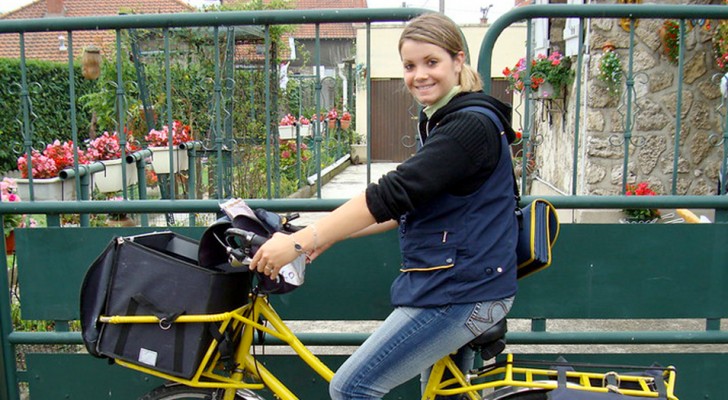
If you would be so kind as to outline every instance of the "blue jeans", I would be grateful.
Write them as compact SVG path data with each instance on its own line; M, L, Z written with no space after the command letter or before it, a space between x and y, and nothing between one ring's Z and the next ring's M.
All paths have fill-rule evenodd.
M434 308L397 307L383 323L350 357L337 371L330 385L330 395L333 400L371 400L380 399L394 388L423 373L429 374L428 370L439 359L458 350L507 315L513 301L513 297L505 299L471 304L457 304Z

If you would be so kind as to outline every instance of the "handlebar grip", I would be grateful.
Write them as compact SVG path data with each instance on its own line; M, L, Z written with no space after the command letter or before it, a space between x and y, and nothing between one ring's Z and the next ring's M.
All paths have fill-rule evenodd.
M237 228L229 228L225 231L226 236L232 236L237 237L241 239L245 242L245 247L254 246L259 247L267 241L267 238L256 234L252 232Z

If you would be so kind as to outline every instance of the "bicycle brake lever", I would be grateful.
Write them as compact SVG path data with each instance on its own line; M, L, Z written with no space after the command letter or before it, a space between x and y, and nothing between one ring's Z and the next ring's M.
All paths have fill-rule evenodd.
M247 255L242 249L237 249L230 247L227 248L228 257L228 261L232 267L241 267L249 265L251 259Z

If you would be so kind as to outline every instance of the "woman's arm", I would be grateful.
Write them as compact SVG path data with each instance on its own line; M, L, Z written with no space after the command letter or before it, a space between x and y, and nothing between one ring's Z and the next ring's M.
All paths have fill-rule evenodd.
M357 238L380 233L396 228L398 224L395 220L391 220L381 223L376 223L369 226L359 231L352 234L347 238ZM309 254L310 261L312 261L322 254L335 243L325 243L323 244L319 244L313 252Z
M398 226L398 222L395 220L391 220L381 223L377 223L369 226L361 230L350 235L349 238L358 238L381 233L394 229Z
M257 251L250 264L250 270L256 269L269 276L276 276L281 267L289 263L303 253L310 255L314 255L319 246L330 245L358 233L375 224L375 220L367 206L364 192L351 199L315 223L291 235L276 233Z

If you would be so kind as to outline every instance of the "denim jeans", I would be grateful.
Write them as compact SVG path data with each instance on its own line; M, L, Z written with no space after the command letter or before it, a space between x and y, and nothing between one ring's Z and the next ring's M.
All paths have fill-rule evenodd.
M371 400L380 399L394 388L423 373L428 374L428 369L439 359L458 350L507 315L513 301L512 297L506 299L468 304L458 304L432 308L397 307L383 323L351 356L337 371L330 385L330 395L333 400Z

